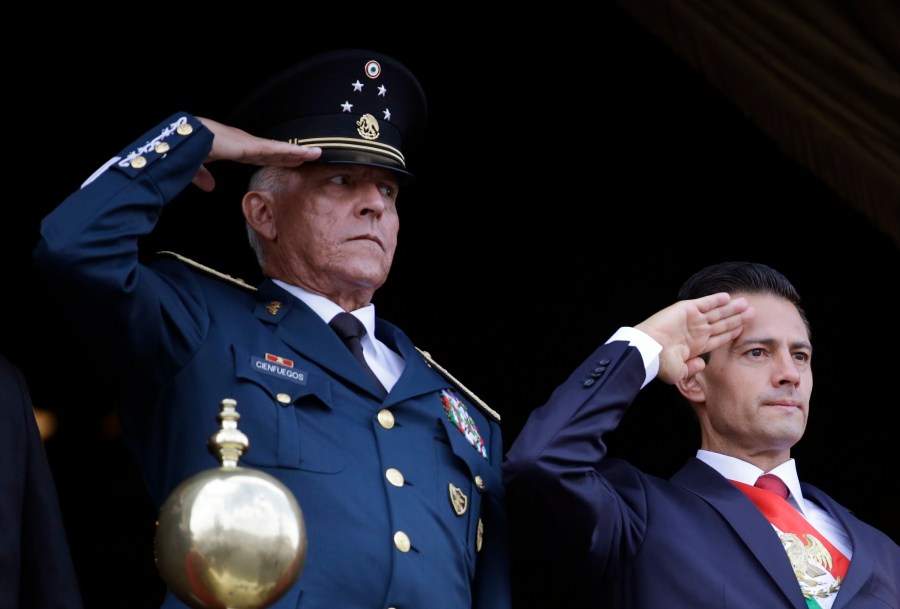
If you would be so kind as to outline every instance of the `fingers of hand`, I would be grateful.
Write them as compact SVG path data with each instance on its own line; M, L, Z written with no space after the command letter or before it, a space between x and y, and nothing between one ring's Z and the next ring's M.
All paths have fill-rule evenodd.
M746 323L752 318L753 312L753 308L734 313L709 324L710 334L705 351L713 350L734 340L740 336Z
M698 308L706 317L708 323L713 324L719 321L739 316L749 308L749 304L745 297L738 297L731 300L726 293L712 295L718 297L724 294L725 298L723 303L720 299L720 304L709 306L709 302L705 299L713 297L705 297L696 301L695 302Z
M256 157L249 161L255 164L271 166L292 167L298 166L305 162L309 162L317 160L321 154L322 149L318 147L300 146L289 144L285 142L272 142L273 146L272 148L260 152Z
M753 316L753 310L745 298L741 297L725 301L725 303L708 310L705 314L709 332L709 336L703 352L710 351L731 342L741 334L744 326Z
M707 319L711 326L717 327L721 331L730 330L734 328L739 327L748 321L753 318L754 310L749 304L746 298L740 297L730 301L728 304L708 312Z
M693 302L700 312L708 314L715 311L720 308L727 305L731 300L730 295L725 292L721 292L695 299Z

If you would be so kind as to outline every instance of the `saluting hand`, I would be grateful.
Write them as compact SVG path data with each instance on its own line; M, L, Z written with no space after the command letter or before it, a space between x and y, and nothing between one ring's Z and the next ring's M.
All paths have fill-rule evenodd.
M699 356L730 342L739 336L745 323L752 318L754 311L745 298L741 297L732 299L729 294L723 292L696 299L680 301L656 313L635 327L655 339L663 348L659 356L660 367L657 378L669 384L688 378L705 368L705 363Z
M305 162L317 160L321 153L321 147L302 146L258 137L240 129L223 124L208 118L197 117L214 135L212 147L205 161L228 160L262 166L295 167ZM209 192L215 188L215 180L204 164L199 169L192 182L202 190Z

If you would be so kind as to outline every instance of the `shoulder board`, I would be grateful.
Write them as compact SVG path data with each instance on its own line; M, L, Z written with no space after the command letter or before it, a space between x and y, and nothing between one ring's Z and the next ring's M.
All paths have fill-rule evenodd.
M249 284L240 278L236 278L201 264L186 257L171 251L158 251L157 255L174 257L189 266L203 273L233 284L244 289L252 291L256 291L256 287Z
M435 362L429 353L416 347L417 351L421 354L429 365L436 370L462 392L472 401L478 405L483 411L498 422L501 420L500 414L492 409L476 395L448 372L447 370Z

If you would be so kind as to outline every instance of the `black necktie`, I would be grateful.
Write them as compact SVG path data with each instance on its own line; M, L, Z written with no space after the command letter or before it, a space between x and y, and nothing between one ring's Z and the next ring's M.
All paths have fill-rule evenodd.
M343 312L336 315L329 323L332 328L343 341L351 352L360 363L366 373L376 386L380 389L382 398L388 394L381 382L369 366L363 354L363 348L361 344L361 338L366 332L365 325L354 316L347 312Z

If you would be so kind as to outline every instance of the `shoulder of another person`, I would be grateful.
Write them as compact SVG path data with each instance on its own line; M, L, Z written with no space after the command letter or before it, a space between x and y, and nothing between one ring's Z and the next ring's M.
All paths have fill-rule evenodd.
M438 364L434 360L428 352L416 347L416 349L423 357L428 365L437 371L470 400L474 403L487 415L492 419L499 423L501 421L501 417L499 413L491 408L482 400L452 375L444 368Z
M254 292L258 289L254 286L249 284L244 280L224 273L202 264L182 255L172 251L160 251L156 253L159 257L176 259L193 270L203 274L236 286L242 289Z

